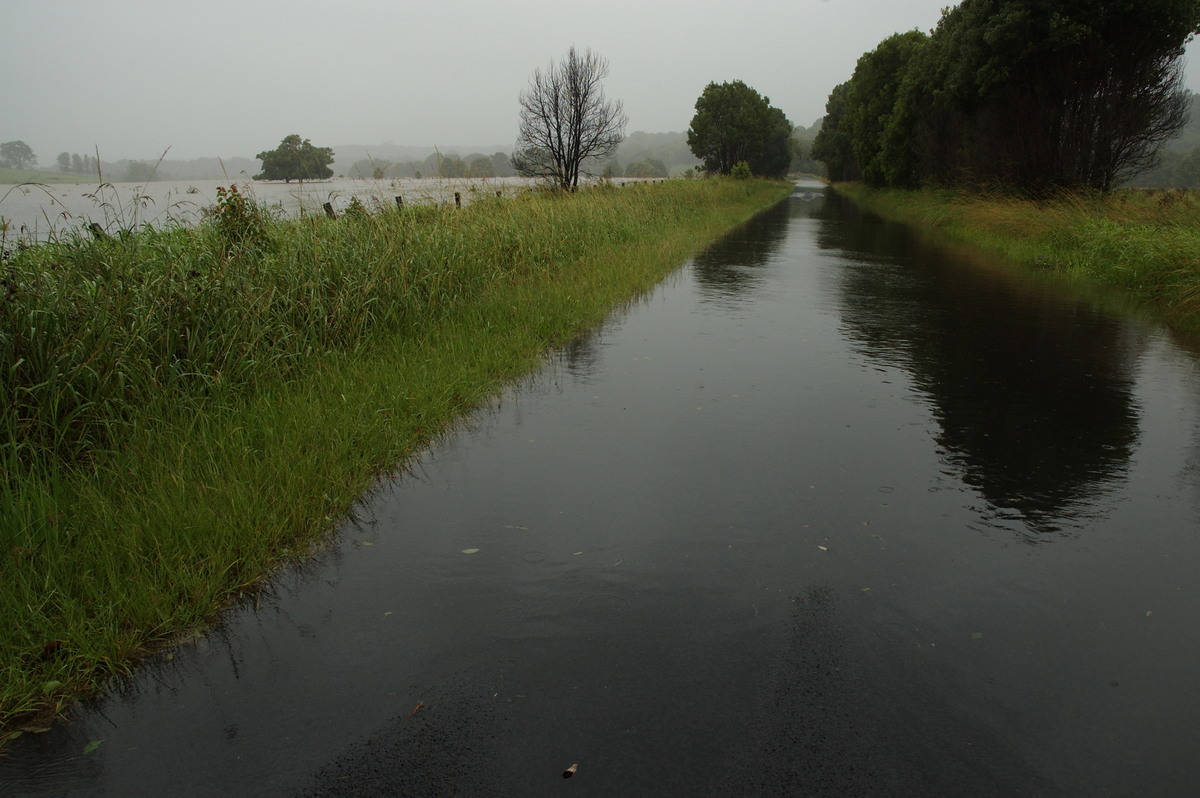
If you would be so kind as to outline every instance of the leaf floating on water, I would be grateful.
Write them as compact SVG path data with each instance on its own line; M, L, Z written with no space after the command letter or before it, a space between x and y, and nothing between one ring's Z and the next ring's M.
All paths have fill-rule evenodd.
M469 548L461 550L463 554L474 554L479 552L481 550L478 548Z
M505 525L505 528L524 531L528 531L528 527L520 525Z
M978 640L983 638L983 632L972 632L970 637L974 640Z
M417 714L417 712L423 708L424 704L423 699L416 704L416 705L412 712L407 715L406 718L411 718Z
M820 545L816 546L822 551L828 551L828 548L824 546Z
M43 693L51 693L61 687L63 683L57 680L49 680L43 684L42 689Z
M91 753L101 746L101 744L106 740L102 739L101 739L88 742L83 749L83 754L86 755Z
M574 763L563 772L563 778L570 778L577 771L578 767L578 763Z

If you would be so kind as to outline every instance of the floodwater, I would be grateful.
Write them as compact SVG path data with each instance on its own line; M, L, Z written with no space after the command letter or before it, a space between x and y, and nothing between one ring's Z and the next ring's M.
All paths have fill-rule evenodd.
M22 736L0 766L0 795L794 796L1192 796L1200 787L1200 535L1200 366L1195 342L1038 276L1013 272L860 213L820 187L799 185L793 195L688 263L650 296L567 348L366 499L331 548L301 569L282 574L268 595L231 613L222 627L142 669L130 682L47 734Z
M527 188L531 183L527 178L453 179L383 179L338 178L323 181L282 183L252 181L244 172L222 180L169 181L141 183L72 184L0 186L0 217L7 225L4 235L8 240L43 241L67 234L93 221L111 234L145 225L194 224L202 219L204 210L216 204L218 187L238 186L240 190L281 215L322 214L327 202L339 213L356 197L367 207L391 206L399 196L406 203L454 203L456 193L464 204L480 194L500 192L506 195Z

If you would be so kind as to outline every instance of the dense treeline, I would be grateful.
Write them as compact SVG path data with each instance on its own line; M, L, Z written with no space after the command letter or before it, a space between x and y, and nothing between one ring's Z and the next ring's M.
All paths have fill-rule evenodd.
M915 31L895 34L861 57L850 80L831 91L823 126L814 143L813 156L825 162L833 180L860 180L875 186L913 187L930 184L1004 187L1040 194L1063 188L1107 190L1156 163L1162 143L1176 135L1187 120L1188 98L1182 87L1182 48L1200 28L1200 0L966 0L947 10L931 34Z

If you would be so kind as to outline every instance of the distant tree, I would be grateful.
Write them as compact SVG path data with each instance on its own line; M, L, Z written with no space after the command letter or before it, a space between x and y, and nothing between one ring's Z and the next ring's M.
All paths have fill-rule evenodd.
M0 144L0 167L19 170L31 170L36 168L37 159L31 148L24 141L16 140Z
M440 156L437 162L437 173L439 177L446 178L459 178L466 177L467 173L466 165L461 157L455 153Z
M465 177L467 168L460 155L456 153L443 153L436 151L425 158L422 168L427 175L445 178L458 178Z
M588 49L581 55L571 46L564 62L551 62L547 70L535 69L529 86L520 96L520 123L517 143L512 158L513 168L522 175L550 180L563 189L572 191L577 188L584 163L590 159L603 159L613 154L623 139L627 120L620 101L608 101L600 83L608 73L608 61Z
M155 179L156 175L156 165L141 161L130 161L127 166L124 175L122 179L126 182L147 182Z
M850 83L846 82L834 87L827 99L825 116L820 130L814 139L812 147L812 157L825 163L828 177L834 181L846 181L858 179L858 167L854 157L850 129L850 122L847 116Z
M1126 185L1142 188L1181 188L1200 189L1200 145L1189 152L1184 152L1172 150L1165 152L1159 165L1152 169L1134 176Z
M826 172L823 164L812 157L813 140L820 128L819 123L811 128L800 126L795 127L792 134L793 142L793 159L788 173L824 176Z
M648 158L641 161L635 162L628 165L625 170L625 177L650 178L664 178L668 176L668 170L664 163L658 159Z
M254 176L255 180L312 180L326 179L332 176L334 172L328 167L333 161L333 150L327 147L316 147L307 139L302 139L298 134L291 134L283 139L279 147L273 150L261 152L255 156L263 165L263 172Z
M391 164L388 162L370 158L364 158L353 163L348 169L346 174L353 178L360 178L364 179L368 178L379 179L386 177Z
M466 169L468 177L477 178L493 178L497 176L492 160L488 157L477 153L476 155L468 156Z
M71 171L78 173L83 173L85 170L81 156L77 152L71 156Z
M792 153L791 136L792 126L782 111L771 106L769 100L740 80L720 84L710 83L695 103L695 113L688 130L687 141L692 153L703 162L707 171L728 175L737 163L745 160L754 174L771 177L783 176L790 164Z
M688 147L686 132L648 133L641 131L635 131L627 136L614 157L623 164L627 164L648 159L654 159L662 162L671 174L697 164L698 160Z
M515 171L512 165L511 155L499 151L490 155L490 160L496 177L509 177L515 175Z
M60 172L66 173L71 171L71 155L66 152L62 152L57 156L56 161L57 167Z

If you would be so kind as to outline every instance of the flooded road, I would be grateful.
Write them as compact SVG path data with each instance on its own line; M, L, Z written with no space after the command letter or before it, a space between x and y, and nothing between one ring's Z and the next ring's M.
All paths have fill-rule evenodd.
M799 186L793 196L693 260L644 300L569 347L365 500L332 547L208 635L151 664L121 689L48 734L22 736L0 767L0 795L977 796L1192 796L1200 779L1200 587L1200 362L1196 343L1033 275L1019 274L866 216L818 186Z

